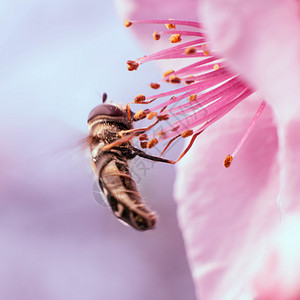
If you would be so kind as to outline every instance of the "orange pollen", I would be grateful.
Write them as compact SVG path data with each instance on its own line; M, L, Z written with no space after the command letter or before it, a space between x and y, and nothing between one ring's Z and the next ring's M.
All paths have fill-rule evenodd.
M134 116L134 118L136 121L139 120L144 119L147 115L147 113L145 111L141 110L137 112L136 112Z
M178 77L172 75L171 77L170 75L169 81L172 83L176 83L177 84L181 82L181 79Z
M171 35L170 39L171 43L177 43L182 41L181 36L180 34L175 34Z
M124 21L124 26L127 27L133 26L132 25L133 23L127 19Z
M145 134L140 134L139 137L139 141L143 141L148 140L148 135L144 133Z
M186 84L190 84L194 83L194 80L186 80L185 82ZM190 76L191 79L193 76Z
M146 97L144 95L140 94L134 98L134 102L136 103L140 103L146 100Z
M156 83L151 83L150 86L151 88L156 89L160 88L160 84Z
M140 142L141 149L142 148L144 149L147 148L147 146L148 142L144 141Z
M165 24L165 27L168 29L176 29L176 28L175 24ZM175 20L173 19L167 19L170 21Z
M149 148L149 149L154 147L158 142L159 141L155 138L151 139L147 144L147 148Z
M224 167L228 168L231 164L233 160L233 159L232 155L227 155L224 161Z
M157 33L157 31L154 31L153 36L154 40L159 40L161 36L159 35L161 34Z
M214 64L213 68L215 69L213 70L217 70L221 68L220 67L218 64Z
M163 114L165 115L161 115L157 116L157 119L160 121L168 120L169 119L169 115L167 114Z
M174 73L174 70L168 70L163 73L163 78L164 78L173 73Z
M197 99L197 94L193 94L189 96L189 102L191 102Z
M193 134L193 130L192 129L188 129L190 130L187 130L181 133L181 135L184 139L185 138L192 135Z
M153 117L157 115L157 112L151 112L147 114L147 119L149 120L153 119Z
M184 52L186 53L184 54L190 55L196 53L196 48L192 47L188 48L186 48Z
M130 71L137 70L139 66L139 65L136 61L128 60L127 63L127 69Z

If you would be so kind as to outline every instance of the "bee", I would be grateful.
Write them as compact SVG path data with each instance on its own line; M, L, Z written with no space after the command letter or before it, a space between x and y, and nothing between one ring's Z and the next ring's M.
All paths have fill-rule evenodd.
M155 161L169 163L173 162L166 159L149 155L143 151L134 147L131 142L131 135L122 136L122 132L130 132L135 131L133 128L133 121L136 121L133 112L128 108L123 108L115 104L106 104L107 95L103 93L103 103L95 107L90 113L87 120L90 132L88 139L88 144L90 149L92 160L92 167L97 178L100 187L112 211L117 218L139 231L143 231L154 228L157 220L155 213L146 207L137 189L136 184L130 173L128 162L135 157L138 156Z

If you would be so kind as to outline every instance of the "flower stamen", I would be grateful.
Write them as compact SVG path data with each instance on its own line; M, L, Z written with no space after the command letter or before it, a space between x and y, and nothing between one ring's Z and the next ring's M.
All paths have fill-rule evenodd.
M176 43L181 42L182 38L181 40L181 35L179 34L175 34L171 35L170 39L171 43Z
M165 27L168 29L176 29L176 28L175 24L165 24ZM169 19L169 21L173 21L175 19Z
M164 35L170 35L170 43L180 43L177 45L140 58L135 61L128 61L127 66L130 71L135 70L144 63L154 60L188 58L195 60L186 66L177 70L166 71L159 83L151 83L150 87L154 89L160 88L160 82L169 82L175 84L186 84L185 86L174 89L150 96L138 95L133 102L140 104L149 104L154 101L159 102L154 106L146 111L137 112L134 119L138 120L146 117L149 121L156 116L156 121L144 131L138 131L143 133L153 127L161 121L166 121L167 125L156 134L159 140L169 140L161 155L165 152L176 139L192 136L188 146L174 163L178 161L189 151L198 135L225 115L254 92L239 76L228 69L226 61L218 56L206 37L201 23L169 19L171 20L144 20L126 21L124 26L128 27L134 24L161 24L166 26L167 31L154 31L153 36L156 41ZM265 106L264 100L258 111L238 145L231 155L228 155L224 161L224 166L229 167L233 159L249 135ZM159 141L155 138L147 142L140 140L142 148L153 148ZM190 30L180 30L179 26L194 27ZM183 37L189 37L188 41L181 42ZM167 100L161 100L166 97L172 97Z
M249 136L255 125L260 116L264 109L266 105L266 101L262 101L254 117L251 122L247 128L247 129L243 136L236 147L231 155L227 155L227 156L224 161L224 165L227 169L230 166L233 159L241 148Z

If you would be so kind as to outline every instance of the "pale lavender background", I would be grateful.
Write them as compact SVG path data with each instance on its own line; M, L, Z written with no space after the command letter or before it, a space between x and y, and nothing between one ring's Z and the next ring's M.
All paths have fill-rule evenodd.
M111 1L72 0L56 1L27 1L7 0L0 3L0 97L1 101L0 120L1 147L0 164L0 299L10 300L15 299L62 299L131 299L158 300L195 299L193 287L187 264L183 245L176 219L176 209L172 199L173 167L157 165L143 177L140 169L140 187L147 202L160 216L158 229L145 233L137 232L120 224L108 209L98 204L92 194L94 179L90 169L89 157L79 148L72 147L87 134L86 118L91 108L99 102L99 93L106 91L111 99L125 102L144 90L143 86L158 74L153 66L147 66L138 75L127 72L125 65L127 59L143 55L132 35L122 27L122 22L116 17Z

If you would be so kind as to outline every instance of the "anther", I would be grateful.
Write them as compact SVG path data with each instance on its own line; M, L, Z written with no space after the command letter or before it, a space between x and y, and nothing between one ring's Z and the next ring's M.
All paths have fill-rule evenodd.
M141 111L136 112L133 118L134 118L135 122L136 121L146 118L147 114L148 113L143 110L139 110Z
M189 102L191 102L197 99L197 94L193 94L189 96Z
M147 144L147 148L149 148L149 149L154 147L158 142L159 141L155 138L151 139Z
M148 140L148 135L144 133L142 134L140 134L138 138L140 140L138 141L143 141Z
M220 68L219 64L214 64L213 69L214 67L214 71L215 70L221 69Z
M194 83L195 81L191 79L191 80L189 79L190 80L186 80L185 83L189 85L190 84ZM190 76L190 78L194 77L192 76Z
M133 26L132 25L133 23L127 19L124 21L124 26L127 27Z
M163 114L165 115L158 115L157 118L160 122L161 121L168 120L169 119L169 115L167 114Z
M147 119L149 120L153 119L153 117L157 115L157 112L151 112L147 114Z
M171 77L170 75L169 81L172 83L176 83L177 84L181 82L181 79L180 78L173 75Z
M195 52L196 54L196 48L192 47L188 48L187 48L184 50L185 54L190 55L194 54Z
M171 35L170 39L171 43L177 43L182 41L181 36L180 34L175 34Z
M163 78L164 78L173 73L174 73L174 70L168 70L163 73Z
M224 161L224 165L227 169L231 164L233 159L232 155L227 155Z
M161 34L157 33L157 31L154 31L153 36L154 40L159 40L161 36L159 35Z
M176 28L175 24L165 24L165 27L168 29L176 29ZM175 19L167 19L171 21Z
M181 136L184 138L188 137L192 135L193 135L193 131L194 130L191 129L187 130L181 133Z
M142 148L144 149L147 148L148 142L144 141L140 142L141 149Z
M160 88L160 84L156 83L151 83L150 86L151 88L156 89Z
M140 94L134 98L134 102L137 103L141 103L145 101L146 99L146 97L144 95Z
M127 63L127 69L130 71L137 70L139 66L139 65L136 61L128 60Z

